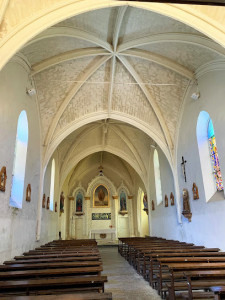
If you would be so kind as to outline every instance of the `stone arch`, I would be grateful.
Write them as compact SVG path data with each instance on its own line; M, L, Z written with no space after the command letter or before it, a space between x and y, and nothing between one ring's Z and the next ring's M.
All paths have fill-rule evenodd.
M116 188L114 184L110 179L105 176L96 176L88 185L87 191L86 193L86 197L91 197L92 199L93 192L98 183L101 182L101 184L106 185L108 187L111 197L114 196L118 196Z
M41 0L39 5L36 0L35 5L29 7L29 17L24 18L23 13L17 20L16 26L12 27L8 26L10 32L7 32L7 27L4 28L5 32L0 45L0 56L3 58L0 63L0 69L5 65L10 58L32 38L47 28L57 23L73 16L93 10L109 7L118 6L118 1L98 0L94 1L86 0L78 2L74 0L66 3L63 1L54 5L50 3L41 9L37 9L42 6ZM225 38L223 26L214 19L219 13L220 7L216 8L211 11L205 11L204 8L195 6L189 7L188 5L178 6L180 5L163 4L134 2L129 6L150 10L175 19L192 27L200 31L214 40L223 46L225 46ZM14 12L5 12L5 23L10 22ZM126 1L120 3L121 6L127 5ZM22 11L23 7L21 7L17 15L20 16L20 10Z

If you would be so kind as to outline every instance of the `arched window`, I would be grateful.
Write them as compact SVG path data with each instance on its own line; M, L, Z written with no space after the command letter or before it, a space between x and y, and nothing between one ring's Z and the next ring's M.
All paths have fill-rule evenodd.
M221 173L220 168L219 159L217 150L215 134L212 121L209 115L206 111L202 111L199 115L197 125L197 130L196 130L198 146L202 173L204 188L205 192L206 200L207 201L214 195L216 191L223 191L223 185Z
M160 173L160 169L158 153L156 149L155 148L153 157L154 169L155 181L156 197L157 205L158 205L163 201L162 196L161 180Z
M220 169L219 159L217 150L216 141L213 124L211 119L209 119L208 128L208 137L210 150L211 160L214 176L216 187L216 188L218 191L222 191L223 189L223 184L222 177Z
M54 211L53 210L54 194L54 190L55 176L55 161L53 158L51 168L51 175L50 190L50 210Z
M26 166L27 148L28 144L28 124L27 115L25 111L23 110L20 114L18 120L17 129L17 133L15 147L14 159L12 179L12 183L10 199L10 206L16 207L18 208L22 208L23 197L24 187L25 172Z

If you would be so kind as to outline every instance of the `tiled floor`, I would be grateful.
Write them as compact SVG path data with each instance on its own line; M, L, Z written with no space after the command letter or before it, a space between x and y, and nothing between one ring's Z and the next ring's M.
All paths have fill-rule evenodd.
M99 247L103 263L103 274L108 276L108 283L105 284L105 292L112 292L113 296L113 300L129 299L130 300L161 300L156 291L150 287L148 283L139 275L136 272L129 264L125 259L121 257L117 250L117 247Z

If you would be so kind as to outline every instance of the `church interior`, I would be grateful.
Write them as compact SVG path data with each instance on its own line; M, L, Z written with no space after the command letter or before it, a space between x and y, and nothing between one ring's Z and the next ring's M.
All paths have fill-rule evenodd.
M19 255L56 240L69 241L75 246L77 240L96 240L102 247L103 258L107 248L121 245L120 254L130 262L125 250L130 241L121 238L146 239L159 243L161 239L211 248L218 248L225 252L225 200L223 179L225 181L225 113L225 8L221 6L212 6L104 0L90 1L3 0L0 4L0 140L0 263L8 261ZM151 296L130 296L129 299L160 299L157 293Z

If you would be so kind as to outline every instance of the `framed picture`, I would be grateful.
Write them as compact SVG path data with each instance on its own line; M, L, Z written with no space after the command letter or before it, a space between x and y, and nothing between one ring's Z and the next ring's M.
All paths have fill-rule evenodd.
M0 191L1 191L5 192L6 184L7 175L6 174L6 168L4 165L1 169L0 174Z
M96 187L93 193L93 207L101 207L106 208L104 207L109 207L109 193L108 188L103 185L100 185Z
M31 201L31 184L29 184L27 185L26 194L26 201L29 202Z
M92 213L92 220L111 220L111 213Z

